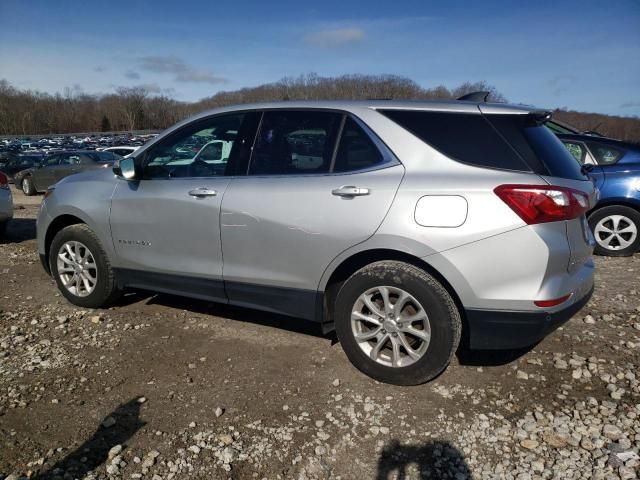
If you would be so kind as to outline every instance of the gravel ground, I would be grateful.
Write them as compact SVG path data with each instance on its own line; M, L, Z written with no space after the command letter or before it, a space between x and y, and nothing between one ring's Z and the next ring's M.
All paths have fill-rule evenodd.
M435 381L418 387L395 387L374 382L352 368L334 338L322 336L316 325L264 313L164 295L129 294L114 308L95 312L77 308L64 301L39 265L35 240L35 218L40 197L26 198L16 192L17 216L0 248L0 478L221 479L379 479L402 478L631 479L640 476L640 278L640 256L619 259L597 258L596 292L591 302L571 321L528 352L460 353L448 370Z

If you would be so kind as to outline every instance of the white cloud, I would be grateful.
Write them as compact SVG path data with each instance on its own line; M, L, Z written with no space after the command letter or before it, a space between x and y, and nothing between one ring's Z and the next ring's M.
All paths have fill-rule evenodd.
M364 29L352 27L350 28L328 29L308 34L304 38L305 43L316 47L325 48L333 48L362 41L365 37Z
M176 82L189 83L199 83L218 84L227 82L227 78L202 70L198 70L188 64L178 57L174 56L148 56L138 58L138 63L140 69L156 73L169 73L175 75L174 79Z

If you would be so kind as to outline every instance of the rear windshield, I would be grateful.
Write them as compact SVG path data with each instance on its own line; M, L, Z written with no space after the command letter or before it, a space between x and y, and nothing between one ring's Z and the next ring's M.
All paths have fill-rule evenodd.
M516 114L484 115L478 113L438 112L407 110L384 110L380 112L437 150L455 160L480 167L535 173L566 178L584 180L580 167L555 135L545 127L538 125L527 115Z

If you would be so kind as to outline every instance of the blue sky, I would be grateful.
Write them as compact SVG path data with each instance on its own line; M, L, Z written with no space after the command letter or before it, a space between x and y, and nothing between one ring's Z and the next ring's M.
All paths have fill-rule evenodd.
M326 76L354 73L374 74L387 73L407 76L426 88L440 84L453 87L467 81L486 80L513 102L623 115L640 115L640 0L498 2L372 0L357 2L326 0L321 2L217 0L147 1L140 0L87 2L60 0L52 1L0 0L0 78L5 78L17 87L53 92L77 85L88 93L112 92L116 86L146 85L152 90L189 102L224 90L232 90L311 72Z

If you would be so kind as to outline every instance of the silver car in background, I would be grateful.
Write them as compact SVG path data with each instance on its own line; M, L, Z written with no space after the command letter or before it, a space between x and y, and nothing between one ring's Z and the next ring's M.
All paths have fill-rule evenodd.
M461 341L475 349L519 348L534 344L568 319L588 301L593 287L593 240L584 215L596 202L595 187L555 136L543 125L550 112L527 107L466 101L438 102L373 101L369 102L286 102L230 107L206 112L172 127L113 168L69 176L49 190L38 217L38 249L45 269L54 277L62 294L75 305L93 308L109 306L124 288L141 288L270 311L320 323L325 333L335 330L347 356L357 368L380 381L405 385L429 381L446 368ZM217 151L199 155L207 144Z
M8 182L9 180L7 175L1 172L0 173L0 237L4 236L8 222L13 218L13 207L12 194Z

